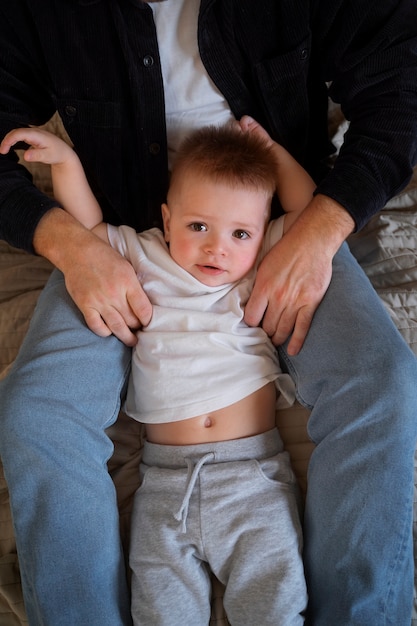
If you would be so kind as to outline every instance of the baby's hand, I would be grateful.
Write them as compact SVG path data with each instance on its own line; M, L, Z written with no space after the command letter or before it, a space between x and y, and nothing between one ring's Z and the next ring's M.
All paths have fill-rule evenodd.
M7 154L12 147L18 143L23 142L31 146L24 151L24 160L28 162L39 162L52 165L56 165L62 163L71 157L72 149L61 139L49 132L38 128L19 128L11 131L6 135L0 145L0 154Z
M258 122L248 115L244 115L237 123L239 128L244 132L252 133L265 141L265 145L270 146L274 145L275 143L272 139L268 133Z

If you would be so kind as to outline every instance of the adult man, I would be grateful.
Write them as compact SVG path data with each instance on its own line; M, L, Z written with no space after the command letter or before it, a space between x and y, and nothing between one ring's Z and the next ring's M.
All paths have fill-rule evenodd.
M319 180L316 198L263 262L245 315L249 324L261 323L277 345L292 337L280 350L281 359L296 380L299 400L313 409L308 429L317 446L310 463L305 532L305 563L310 596L310 616L314 624L409 623L412 576L411 531L412 461L416 431L415 360L394 330L371 288L341 243L355 227L360 227L409 177L416 150L417 125L416 8L412 0L377 2L315 2L267 0L263 3L202 0L196 42L198 2L147 4L132 0L17 0L0 4L1 135L19 125L44 123L57 108L85 167L108 222L126 222L139 230L152 225L167 188L167 146L175 150L176 137L193 125L250 113ZM132 329L150 321L151 308L130 266L37 191L9 159L1 159L0 236L49 258L63 273L73 306L58 275L47 285L16 367L1 389L1 452L10 489L28 617L35 624L120 624L129 620L118 537L114 492L104 466L111 446L103 431L116 417L130 357L128 347L137 341ZM352 122L344 146L332 172L324 176L318 166L328 151L326 132L327 86ZM65 579L58 576L65 562Z

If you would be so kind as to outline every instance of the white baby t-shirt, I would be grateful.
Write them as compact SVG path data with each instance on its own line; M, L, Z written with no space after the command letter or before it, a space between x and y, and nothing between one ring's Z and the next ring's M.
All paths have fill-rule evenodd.
M110 244L131 262L145 291L154 307L151 322L138 333L138 342L133 351L131 375L124 409L130 416L144 423L164 423L186 419L228 406L258 390L270 381L275 381L285 405L291 404L294 399L294 386L289 376L281 372L275 348L262 328L249 327L243 320L244 306L252 290L256 268L237 283L212 288L201 283L177 264L170 255L162 233L159 229L152 229L139 234L127 226L118 227L108 226ZM282 234L282 218L271 223L260 258Z

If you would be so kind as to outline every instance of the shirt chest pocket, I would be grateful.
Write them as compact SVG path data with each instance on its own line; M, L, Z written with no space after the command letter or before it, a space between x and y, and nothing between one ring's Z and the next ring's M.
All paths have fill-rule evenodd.
M254 73L258 86L261 100L263 103L265 115L271 127L276 131L276 135L286 147L299 146L300 152L305 145L308 132L309 114L308 81L311 47L310 37L307 37L293 50L259 62L254 65Z

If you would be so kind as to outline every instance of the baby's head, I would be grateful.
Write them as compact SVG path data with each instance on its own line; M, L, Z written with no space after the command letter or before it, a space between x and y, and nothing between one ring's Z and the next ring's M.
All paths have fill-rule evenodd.
M271 149L259 136L229 127L205 127L191 134L182 144L177 154L171 177L167 201L162 207L165 237L170 247L170 253L177 263L204 284L214 286L234 282L244 276L252 267L257 257L270 213L271 200L276 188L277 164Z
M191 174L209 179L214 183L222 183L233 188L244 188L263 192L268 196L272 197L276 187L277 165L273 154L269 146L263 138L256 134L248 132L244 132L238 127L227 125L221 127L209 126L201 128L193 132L182 142L177 153L171 176L170 192L174 191L177 179L186 178Z

